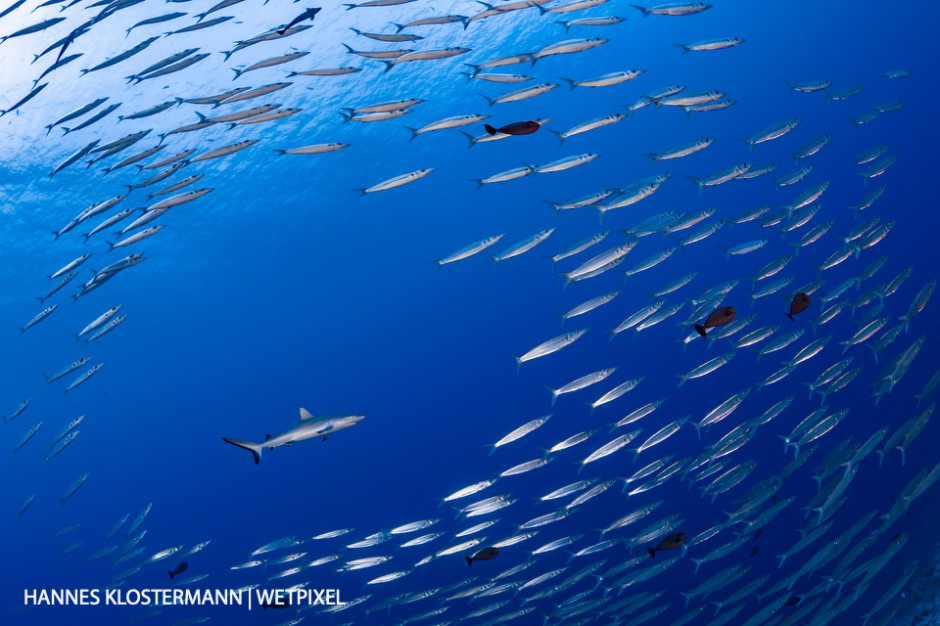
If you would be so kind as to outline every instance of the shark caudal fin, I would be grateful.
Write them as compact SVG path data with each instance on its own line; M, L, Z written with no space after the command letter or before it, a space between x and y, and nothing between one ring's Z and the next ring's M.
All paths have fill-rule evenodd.
M249 441L239 440L222 437L223 441L251 452L253 456L255 464L260 463L263 448L263 444L254 443Z

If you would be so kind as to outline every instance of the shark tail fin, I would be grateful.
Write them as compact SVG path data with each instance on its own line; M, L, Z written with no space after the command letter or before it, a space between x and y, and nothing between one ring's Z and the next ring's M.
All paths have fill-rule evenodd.
M223 437L222 440L225 442L246 450L250 451L253 456L255 464L259 464L261 459L263 444L259 444L247 441L227 438Z

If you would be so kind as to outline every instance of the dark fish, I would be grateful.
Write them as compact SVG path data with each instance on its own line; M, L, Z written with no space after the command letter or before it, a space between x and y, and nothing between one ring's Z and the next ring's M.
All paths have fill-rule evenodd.
M198 22L192 25L178 29L177 30L165 33L166 36L190 32L211 27L234 18L234 16L223 16L204 22Z
M176 576L183 573L188 569L188 562L182 561L173 569L167 572L171 580Z
M20 6L25 3L26 0L17 0L14 4L0 13L0 19L16 9Z
M130 49L91 68L81 70L81 76L91 72L110 67L127 59L143 51L153 43L159 39L159 35L147 39Z
M528 135L536 132L541 126L537 121L523 121L509 124L498 129L485 123L484 128L489 135L494 135L498 133L509 135Z
M801 602L802 598L799 596L792 596L785 601L785 606L793 606L797 605Z
M49 83L47 82L35 88L28 94L18 102L7 109L0 112L0 117L1 117L17 109L24 104L40 93Z
M754 534L753 538L755 541L759 540L762 536L762 529L758 529Z
M703 325L694 325L695 329L701 337L706 338L706 329L720 326L730 322L735 319L736 311L734 307L729 306L720 308L715 311L708 317Z
M115 103L117 104L110 105L79 125L74 127L60 127L66 135L72 132L83 129L99 121L117 109L123 103Z
M285 26L278 30L278 34L284 35L288 29L307 19L313 20L315 16L321 9L319 8L309 8Z
M760 545L754 545L750 552L750 557L754 557L758 553L760 549Z
M282 600L276 600L270 603L266 602L266 601L262 603L262 610L273 609L284 609L289 608L291 604L289 599L284 599Z
M34 79L34 86L40 82L46 75L75 60L83 55L83 53L78 53L61 59L47 69L36 79Z
M793 321L793 316L805 311L810 306L810 298L808 294L801 292L794 296L791 302L789 312L784 314Z
M126 36L129 36L130 32L136 28L142 26L155 24L173 20L188 14L184 12L175 12L152 18L146 19L135 24L126 31Z
M680 548L684 543L686 538L686 533L674 533L663 538L655 548L647 548L651 558L654 558L657 551Z
M6 36L0 37L0 44L10 38L17 37L42 31L66 19L63 17L55 17L22 29Z
M495 547L485 547L471 557L465 557L469 567L472 563L474 560L489 560L495 558L499 553L499 549Z

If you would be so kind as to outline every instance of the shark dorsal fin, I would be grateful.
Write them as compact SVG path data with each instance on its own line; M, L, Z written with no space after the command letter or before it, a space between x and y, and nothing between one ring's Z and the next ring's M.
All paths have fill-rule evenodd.
M301 407L299 410L300 418L301 421L307 420L313 418L314 416L308 411L304 408Z

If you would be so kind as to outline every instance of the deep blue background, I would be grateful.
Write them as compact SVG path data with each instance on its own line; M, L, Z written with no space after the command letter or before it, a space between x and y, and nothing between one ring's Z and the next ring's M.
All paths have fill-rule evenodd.
M40 418L45 426L24 449L1 460L0 521L7 559L1 592L11 623L122 623L137 611L43 608L20 614L22 588L100 586L134 563L84 562L116 519L152 503L144 556L173 545L213 541L189 566L211 588L260 583L274 571L227 572L258 546L286 535L311 536L333 528L356 527L345 538L305 545L309 561L382 529L435 516L450 537L393 553L394 541L346 556L395 555L391 563L361 572L330 575L329 564L282 582L341 587L345 600L371 591L373 599L455 583L468 575L460 556L442 558L395 582L362 592L365 580L410 567L427 553L461 542L451 534L480 520L457 521L437 499L521 462L579 430L602 427L592 439L531 474L503 479L478 497L510 492L519 499L485 535L494 543L514 533L513 526L553 509L531 500L579 478L626 476L662 454L693 458L733 426L795 393L794 405L728 461L758 460L758 470L713 505L675 478L659 489L625 502L617 487L471 573L493 575L525 560L528 551L564 535L585 533L573 550L595 541L593 532L644 503L666 500L654 515L617 536L630 537L648 524L678 512L690 536L721 520L746 488L780 472L787 462L778 439L818 406L802 385L839 358L837 345L857 329L847 311L819 332L834 334L833 343L784 382L756 393L700 443L689 426L635 463L626 449L576 474L575 463L611 438L603 427L647 402L668 397L663 408L637 424L641 440L686 413L697 421L719 402L763 379L811 338L756 362L746 349L719 372L676 389L674 376L728 350L726 346L680 348L689 306L661 326L608 340L607 331L648 302L648 293L693 270L700 273L692 284L667 297L668 306L732 278L743 278L790 251L776 231L750 223L730 228L624 283L618 271L566 288L544 257L600 229L590 208L556 214L542 199L560 201L664 172L674 175L652 199L608 214L602 228L616 230L662 211L716 209L725 218L767 202L780 207L817 182L832 180L814 223L834 218L835 228L788 265L793 288L817 279L816 267L857 223L850 207L877 185L887 185L885 196L859 219L898 220L886 241L825 274L824 294L883 254L886 267L848 300L913 266L912 278L884 305L893 325L922 285L936 276L934 188L937 76L932 41L939 10L931 5L901 12L870 1L771 5L726 0L696 17L644 17L621 1L585 13L629 17L615 27L564 31L533 8L471 24L413 29L427 38L408 47L467 46L474 52L457 59L404 65L384 74L380 64L344 54L341 41L360 49L386 48L346 29L387 32L389 23L440 13L473 14L479 4L421 2L396 8L323 11L306 33L236 53L227 67L218 53L186 73L125 88L122 77L186 46L213 52L292 18L302 5L251 0L223 12L238 19L212 29L162 39L147 52L115 67L80 78L77 70L118 54L166 25L122 31L139 20L173 10L207 10L212 2L145 3L98 23L73 46L86 56L52 76L50 87L17 114L4 117L0 194L2 298L0 405L5 414L30 397L30 409L0 432L9 449ZM195 120L191 104L133 123L108 121L65 138L43 137L40 128L103 93L123 103L123 115L169 99L282 80L287 69L357 65L365 71L341 78L295 78L293 87L261 101L305 108L305 113L274 124L173 136L160 157L193 146L203 151L247 137L262 142L237 156L188 166L177 178L199 172L215 193L165 214L163 232L136 246L149 260L72 305L63 289L54 316L20 336L48 285L44 276L86 250L94 252L79 278L115 259L98 234L84 247L78 230L53 243L51 234L85 206L112 196L135 180L130 169L106 176L76 167L45 178L54 165L99 135L103 143L139 129L171 129ZM892 453L879 470L876 455L865 460L827 538L778 569L774 558L796 542L804 505L817 491L809 474L836 443L849 437L862 441L886 423L894 428L916 414L914 397L938 367L933 303L883 356L891 358L924 334L927 341L906 378L876 406L868 394L881 369L864 347L849 350L863 374L829 405L853 410L779 493L799 500L764 530L758 556L748 559L746 547L698 572L686 561L639 587L672 603L662 621L683 616L681 595L721 568L746 561L751 577L792 573L820 546L874 507L884 514L918 470L935 466L935 423L908 450L906 467ZM724 92L739 102L730 110L684 116L679 110L645 108L619 124L559 142L548 132L468 148L456 130L424 134L411 143L406 129L452 115L488 112L496 124L547 116L554 130L622 110L645 93L670 84ZM464 80L461 62L477 63L578 36L604 36L612 42L590 52L495 69L555 81L636 68L645 74L617 88L568 90L565 85L537 99L488 107L481 97L519 88ZM839 623L855 623L911 561L933 554L934 491L929 492L857 562L879 555L896 531L912 539ZM300 405L316 414L363 413L364 423L331 439L266 452L260 467L218 437L259 439L293 425ZM54 53L24 72L29 59L94 12L78 5L53 30L4 42L1 52L17 70L4 77L4 107L19 100ZM516 376L511 357L561 332L557 314L597 294L621 289L614 302L564 327L591 331L565 351L524 365ZM507 233L493 252L551 226L558 228L545 245L496 267L482 256L435 270L432 261L484 236ZM548 391L588 372L616 365L616 374L595 388L560 398L551 420L537 432L488 456L487 444L550 409ZM476 188L467 179L589 151L601 157L580 169ZM411 97L428 100L402 119L377 124L341 124L338 108ZM699 191L681 175L703 176L741 161L780 164L770 176ZM788 154L825 132L834 136L803 183L777 191L773 181L795 167ZM726 299L740 311L789 332L784 300L774 295L749 306L749 280ZM85 354L107 365L95 378L66 396L60 391L74 376L47 387L42 376ZM118 330L85 348L69 336L118 302L129 316ZM861 95L840 103L790 90L779 78L864 85ZM886 142L898 161L885 175L866 184L852 158L863 150ZM423 166L437 169L415 185L360 198L353 190ZM291 45L313 53L291 65L250 73L233 84L229 68L291 52ZM804 119L796 132L750 151L740 138L791 116ZM642 155L703 137L718 139L710 149L689 158L654 164ZM46 442L78 414L87 414L77 441L59 457L45 464ZM736 49L683 55L673 44L727 35L748 40ZM351 142L352 149L321 156L278 157L272 150L328 141ZM646 376L639 388L590 415L584 404L625 379ZM167 609L154 624L213 614L222 624L248 621L239 611ZM25 17L32 1L0 22L3 34L59 14L54 6ZM858 129L848 121L876 104L898 99L905 107ZM752 255L727 260L716 244L731 246L763 236L772 242ZM621 269L675 243L657 235L643 239ZM145 566L127 585L165 586L165 564ZM543 556L519 581L565 565L561 551ZM453 619L505 596L455 604L442 618ZM64 507L56 500L84 470L92 478ZM395 620L437 607L436 598L393 610ZM881 72L904 67L914 72L908 80L887 80ZM619 547L596 556L616 566L626 553ZM21 520L14 514L33 491L38 498ZM688 556L734 538L727 530ZM358 607L335 620L365 623ZM117 208L146 205L140 190ZM71 556L59 553L79 538L87 543ZM273 625L291 615L250 615ZM82 528L61 538L54 531L75 522ZM816 576L793 589L802 593L820 581ZM593 561L575 559L565 576ZM538 611L519 623L541 623ZM590 589L593 578L565 593ZM757 612L753 600L738 618ZM602 247L623 241L615 232Z

